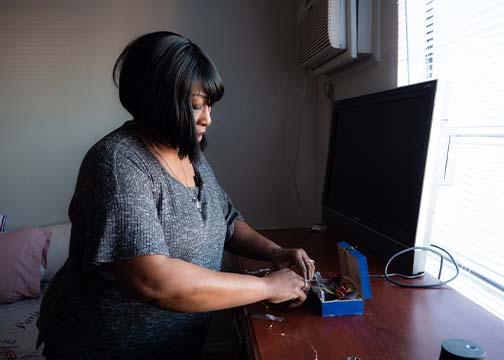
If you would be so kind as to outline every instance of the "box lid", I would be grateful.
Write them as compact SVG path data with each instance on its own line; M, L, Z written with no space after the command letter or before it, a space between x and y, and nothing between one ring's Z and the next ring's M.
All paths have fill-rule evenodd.
M341 275L349 277L354 283L360 293L362 298L366 300L372 297L368 267L366 257L355 248L346 242L338 242L338 249L341 271Z

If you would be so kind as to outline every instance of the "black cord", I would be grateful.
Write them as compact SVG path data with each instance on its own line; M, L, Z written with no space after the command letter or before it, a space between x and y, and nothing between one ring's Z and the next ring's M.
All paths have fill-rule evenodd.
M296 169L300 153L301 143L301 134L304 114L306 109L303 107L303 111L301 113L298 125L296 140L296 145L295 158L292 167L292 171L293 183L295 191L297 201L302 211L306 214L310 216L318 216L318 213L313 213L307 210L301 198L298 184L296 174ZM307 91L307 83L306 85L307 80L305 79L303 91L303 96L305 96Z
M383 278L392 283L398 286L408 288L422 288L426 289L433 288L438 288L446 285L455 279L459 274L459 267L456 261L448 251L436 245L430 245L430 247L417 246L408 248L393 255L388 261L385 267L384 274L382 275L370 275L370 277L378 277ZM392 278L397 277L405 279L416 279L424 276L425 272L415 275L408 275L397 273L388 273L388 268L394 259L403 254L414 250L423 250L432 252L440 256L440 266L438 276L438 282L430 284L410 284L398 281ZM454 276L447 280L441 282L441 277L444 260L444 257L442 253L433 249L433 248L437 248L446 254L454 265L456 272Z

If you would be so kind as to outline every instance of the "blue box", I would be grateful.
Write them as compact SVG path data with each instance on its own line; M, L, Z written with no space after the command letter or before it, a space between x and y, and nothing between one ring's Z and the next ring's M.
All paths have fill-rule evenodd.
M352 246L345 242L341 242L337 244L340 263L340 276L348 279L355 285L357 296L355 299L340 300L324 300L324 296L321 292L319 284L320 274L316 277L315 285L311 286L311 294L314 298L320 313L323 317L353 315L359 315L364 313L364 302L372 297L368 267L365 256Z

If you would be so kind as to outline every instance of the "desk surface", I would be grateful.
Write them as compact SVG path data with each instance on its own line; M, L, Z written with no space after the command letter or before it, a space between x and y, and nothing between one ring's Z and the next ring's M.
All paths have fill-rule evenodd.
M255 304L245 307L243 313L250 358L265 360L274 359L316 359L315 350L319 360L332 359L344 359L349 355L358 356L363 360L376 359L438 359L442 341L448 338L464 338L480 344L486 351L488 359L504 359L504 322L486 311L449 287L438 289L410 289L397 287L381 278L371 279L373 298L365 302L365 315L325 318L317 314L314 306L308 302L294 309L278 306L269 306L268 313L285 317L283 322L272 322L254 317L265 313L266 304ZM317 270L323 274L338 269L337 242L345 240L332 233L312 233L302 230L273 230L260 232L284 247L303 247L317 262ZM361 249L367 257L370 274L383 274L383 263ZM242 270L256 269L270 265L239 257L238 264Z

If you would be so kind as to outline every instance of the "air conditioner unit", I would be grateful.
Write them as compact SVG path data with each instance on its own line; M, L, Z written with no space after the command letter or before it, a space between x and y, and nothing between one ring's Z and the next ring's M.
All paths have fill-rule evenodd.
M301 66L309 70L312 75L317 75L331 71L349 63L367 57L372 54L373 50L378 51L379 37L379 14L380 0L304 0L299 10L298 16L299 32L299 62ZM373 10L372 5L377 6L375 13L376 22L373 27Z

